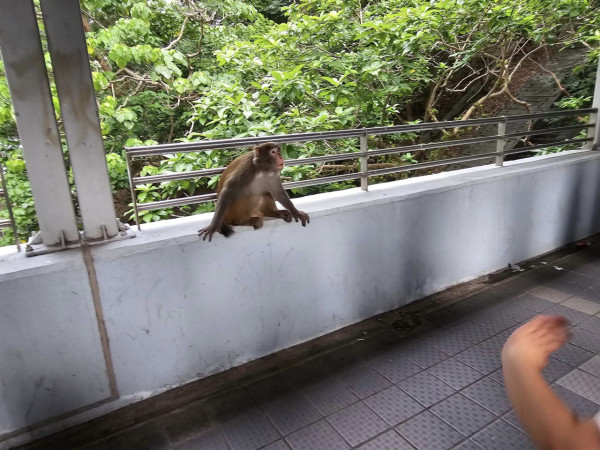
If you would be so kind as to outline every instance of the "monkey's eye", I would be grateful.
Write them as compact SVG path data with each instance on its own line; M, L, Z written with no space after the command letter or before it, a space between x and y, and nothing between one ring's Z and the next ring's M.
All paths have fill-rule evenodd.
M275 148L271 149L270 153L271 155L275 155L279 153L279 149L278 148Z

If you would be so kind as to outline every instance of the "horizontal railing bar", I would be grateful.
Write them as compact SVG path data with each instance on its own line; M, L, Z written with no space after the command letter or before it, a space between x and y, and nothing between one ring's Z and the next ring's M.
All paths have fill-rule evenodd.
M493 141L503 138L497 134L492 136L469 138L450 141L437 142L425 144L418 144L378 150L372 150L368 152L369 156L377 156L389 154L397 154L411 152L411 151L428 150L440 148L474 144Z
M428 150L452 146L468 145L492 141L502 138L495 134L494 136L477 137L452 141L448 141L425 144L420 144L377 150L372 150L368 152L369 156L378 156L390 154L396 154L407 153L413 151ZM151 176L137 177L132 178L133 185L139 185L204 177L221 174L225 169L225 167L216 168ZM287 166L293 166L350 159L357 159L361 156L360 152L331 155L327 155L289 160L284 161ZM571 126L559 127L547 130L528 131L524 132L508 134L504 137L509 138L552 133L593 127L593 124L580 124Z
M505 151L504 154L507 155L532 151L550 147L568 145L593 141L592 137L587 138L582 138L570 140L551 142L553 143L546 143L533 146L524 147L516 149Z
M596 113L598 108L582 108L584 109L560 111L545 112L526 114L520 115L504 116L507 121L516 121L529 119L546 118L558 117L565 116L590 113Z
M142 211L158 209L206 202L216 200L217 196L216 194L207 194L202 195L152 202L148 203L138 204L138 211ZM329 177L293 182L283 183L283 187L286 189L292 189L330 183L357 179L361 177L363 173L350 173L352 174L347 174Z
M402 172L436 167L445 165L490 158L497 156L497 152L490 152L488 153L454 158L438 161L414 164L389 168L373 170L368 172L366 176L373 177ZM160 201L142 204L138 204L138 210L143 211L180 206L211 201L216 199L217 194L205 194L194 196ZM364 175L362 172L353 173L300 181L283 183L284 189L292 189L330 183L357 179ZM587 142L593 140L592 138L581 138L579 139L570 140L538 145L504 152L505 155L522 153L544 148L555 146ZM0 220L0 226L4 223ZM6 221L9 225L11 221Z
M527 119L556 117L586 113L593 113L598 110L592 107L586 109L541 113L490 118L433 122L416 124L344 130L264 136L203 141L184 143L160 144L151 146L125 147L127 153L134 157L158 155L173 153L181 153L248 146L269 141L278 143L285 142L300 142L333 139L352 138L367 135L378 135L451 128L464 127L476 125L494 124L500 121L514 121Z
M497 152L492 152L488 153L454 158L438 161L423 163L411 164L411 165L389 168L373 170L368 172L368 177L379 176L399 172L424 169L456 163L465 162L488 158L497 156Z
M511 150L505 152L505 156L508 155L512 155L529 152L533 150L536 150L529 147L522 147L520 148L519 148Z
M225 169L227 167L221 167L219 168L207 169L185 172L172 173L161 175L147 176L133 177L131 182L135 185L139 185L189 179L204 177L221 174ZM332 155L327 155L305 158L294 159L285 161L285 166L293 166L311 164L319 162L326 162L350 159L356 159L360 157L360 153L348 153Z
M367 134L370 135L396 134L425 131L450 128L457 128L480 125L494 124L498 122L498 118L483 118L479 119L458 120L438 122L433 122L385 127L366 128L365 130L369 130Z
M350 153L343 153L332 155L325 155L313 157L293 159L289 160L285 160L285 166L294 166L312 164L320 162L329 162L359 158L362 155L358 152L352 152Z
M520 132L511 133L505 135L505 138L521 137L555 133L556 132L575 130L587 128L591 128L595 126L595 124L587 123L585 124L580 124L569 126L560 127L545 129Z
M205 194L195 196L152 202L148 203L138 204L138 211L142 211L158 209L206 202L216 200L217 196L216 194ZM343 181L361 178L362 173L350 173L352 174L347 174L329 177L325 177L316 179L283 183L283 187L286 189L291 189L316 185Z
M0 227L4 227L11 226L12 224L12 222L8 219L0 219Z
M177 172L160 175L133 177L132 182L134 185L138 185L162 182L196 178L211 176L220 174L225 170L224 166L219 168L206 169L184 172Z
M138 204L138 211L144 211L164 208L171 207L181 206L189 204L200 203L209 202L207 201L215 200L217 196L216 194L205 194L193 196L159 201L146 203Z
M414 151L435 149L440 148L474 144L498 140L499 139L541 134L594 127L594 124L581 124L572 126L558 127L553 129L528 132L519 132L508 134L504 136L496 135L454 140L455 141L446 141L424 144L416 144L408 146L404 146L378 150L372 150L368 152L370 156L377 156L389 154L404 153Z
M404 125L333 131L310 133L297 133L293 134L264 136L250 138L226 139L176 144L161 144L153 146L137 147L125 147L126 151L133 157L151 156L172 153L181 153L238 147L259 144L265 142L299 142L346 138L354 138L365 135L376 135L400 133L438 129L490 124L498 123L497 119L484 118L461 121L433 122L410 125Z
M364 130L354 129L348 130L308 133L300 133L281 135L270 135L248 138L226 139L213 140L171 144L159 144L154 146L136 147L125 147L126 151L133 157L138 157L158 155L173 153L183 153L250 146L266 142L273 142L277 143L314 141L332 139L350 138L357 137L364 134Z
M283 183L283 187L286 189L291 189L311 186L331 183L350 180L357 179L364 175L361 171L357 173L352 173L340 175L332 176L300 181Z

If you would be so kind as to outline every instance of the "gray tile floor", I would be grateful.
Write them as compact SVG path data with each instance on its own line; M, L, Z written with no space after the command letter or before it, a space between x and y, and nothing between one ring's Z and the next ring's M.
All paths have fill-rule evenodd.
M540 313L562 314L572 322L572 336L568 344L553 355L544 375L558 395L582 416L590 416L600 409L600 245L595 244L546 265L537 263L537 267L511 277L461 301L427 316L418 330L412 333L401 332L393 327L297 365L270 378L187 407L121 434L87 446L91 449L211 449L327 450L357 448L366 450L399 449L528 449L534 447L517 420L504 390L500 354L503 344L512 331L525 321Z

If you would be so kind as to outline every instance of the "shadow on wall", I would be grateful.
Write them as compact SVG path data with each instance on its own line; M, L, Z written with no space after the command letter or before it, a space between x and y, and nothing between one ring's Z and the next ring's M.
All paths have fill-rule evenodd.
M515 177L515 182L507 186L505 191L500 194L503 206L500 210L504 212L503 216L498 218L498 231L490 233L490 239L500 238L501 244L507 247L505 254L512 256L505 263L507 267L509 263L515 263L530 258L542 244L539 241L541 231L536 222L536 217L532 214L536 209L536 205L541 193L528 191L523 192L529 185L519 177ZM535 177L535 173L530 176Z
M583 236L589 235L591 230L595 229L600 220L600 174L594 172L591 166L586 166L576 165L570 174L572 182L570 186L570 195L563 197L570 200L565 211L565 215L562 227L562 241L567 242L573 242ZM590 204L583 204L585 197L597 200ZM577 217L582 218L577 221L572 219ZM588 190L589 196L586 196L586 189Z

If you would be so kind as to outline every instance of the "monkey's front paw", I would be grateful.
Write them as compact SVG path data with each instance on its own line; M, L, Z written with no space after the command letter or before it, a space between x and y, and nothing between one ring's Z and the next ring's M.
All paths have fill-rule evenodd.
M297 222L298 219L300 219L302 226L306 226L306 224L310 222L309 215L302 211L298 211L298 213L295 218Z
M216 227L210 225L202 229L198 230L198 235L204 242L208 237L209 243L212 239L212 235L216 232Z

